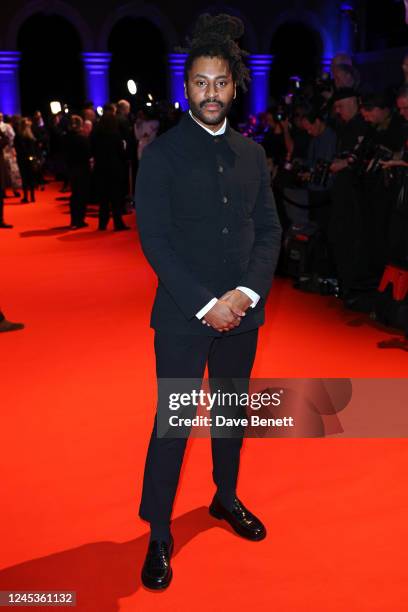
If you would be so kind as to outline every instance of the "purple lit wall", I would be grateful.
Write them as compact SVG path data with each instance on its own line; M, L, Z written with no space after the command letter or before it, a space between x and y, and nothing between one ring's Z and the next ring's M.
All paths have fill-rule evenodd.
M109 66L111 59L111 53L93 52L82 53L83 58L85 81L86 95L88 100L93 102L95 107L102 106L110 100L109 87Z
M249 85L249 95L250 99L249 104L249 110L251 114L255 115L266 110L269 102L269 74L273 61L273 56L265 54L250 54L248 57L248 64L251 75L251 81Z
M18 52L12 52L0 51L0 111L6 114L16 114L20 113L19 76L18 70L21 54Z
M343 3L341 6L340 37L340 50L347 53L352 54L354 49L355 27L353 19L354 12L354 8L351 2L347 3Z
M173 104L177 102L179 103L182 110L188 110L188 102L185 98L184 93L184 66L187 55L180 53L173 53L168 55L168 60L170 75L170 99Z
M326 56L321 58L320 67L321 65L321 70L325 72L330 72L331 70L331 64L333 57L331 56Z

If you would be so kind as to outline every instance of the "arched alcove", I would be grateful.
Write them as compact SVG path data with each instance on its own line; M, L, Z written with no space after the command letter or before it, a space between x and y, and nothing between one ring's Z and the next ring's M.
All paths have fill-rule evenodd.
M145 18L125 17L115 24L108 39L108 50L112 55L110 70L110 91L112 100L117 100L124 97L128 99L130 98L127 88L127 80L134 79L138 85L138 96L146 101L148 93L152 94L155 100L167 98L167 46L160 30L151 22Z
M71 5L61 0L32 0L22 4L7 25L7 34L5 40L5 45L8 50L16 50L18 44L17 40L21 27L30 17L39 13L48 16L53 15L57 15L66 19L75 29L80 37L81 45L83 51L91 51L94 45L94 38L90 29L86 21L82 16L80 12Z
M72 110L79 109L84 99L83 71L81 57L82 48L80 35L71 23L63 17L53 14L38 13L32 15L23 22L18 32L16 44L17 48L21 53L20 76L20 84L22 111L26 115L38 109L48 113L50 101L57 100L67 104Z
M179 45L179 38L175 28L171 22L163 12L158 8L152 4L146 4L142 2L131 2L117 6L114 11L108 13L102 25L97 41L97 50L103 52L108 50L109 42L112 31L117 23L126 18L140 19L143 18L155 26L161 33L165 42L169 52L173 52L175 46Z
M273 96L278 96L287 93L290 77L295 75L307 80L315 77L319 69L321 59L323 52L323 43L319 33L311 27L299 21L290 21L279 26L273 35L269 51L274 57L273 63L270 75L271 91Z

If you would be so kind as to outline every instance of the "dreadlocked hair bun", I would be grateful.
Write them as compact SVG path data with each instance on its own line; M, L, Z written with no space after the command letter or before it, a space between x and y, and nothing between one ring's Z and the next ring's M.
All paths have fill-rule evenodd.
M199 16L195 25L191 38L187 40L187 48L179 48L177 50L188 54L185 65L185 78L187 81L188 73L195 59L201 56L222 57L229 62L234 81L245 91L247 91L247 82L250 81L250 74L248 69L243 60L248 53L240 48L236 41L244 34L244 23L237 17L226 14L219 14L214 16L207 13Z
M192 47L203 42L203 41L208 42L210 41L225 42L226 39L237 40L244 34L244 26L242 21L238 18L234 16L226 14L221 14L214 16L207 13L199 16L193 32Z

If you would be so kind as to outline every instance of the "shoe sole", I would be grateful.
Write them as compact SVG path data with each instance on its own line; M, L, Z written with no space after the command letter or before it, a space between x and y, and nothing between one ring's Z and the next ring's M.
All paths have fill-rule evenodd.
M257 537L249 537L243 533L239 531L232 526L222 514L214 510L213 508L209 507L209 511L210 515L219 520L224 520L230 525L234 532L238 534L241 537L249 541L260 541L266 538L267 532L264 533Z
M173 574L172 567L170 570L170 574L168 582L162 585L154 585L146 583L142 576L142 583L144 587L150 590L154 591L165 590L170 584L172 580Z

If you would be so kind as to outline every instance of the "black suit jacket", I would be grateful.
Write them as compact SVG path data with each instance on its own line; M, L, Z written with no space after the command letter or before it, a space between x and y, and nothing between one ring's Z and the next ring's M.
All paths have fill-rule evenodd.
M255 308L249 308L239 327L223 334L235 334L259 327L264 321L264 303L271 285L280 249L281 229L270 184L270 175L262 147L227 126L225 134L221 136L211 136L186 113L178 125L156 139L144 150L136 182L136 212L142 248L159 281L151 318L151 326L158 330L179 334L200 334L220 336L220 332L202 324L194 315L212 299L239 285L247 286L262 297Z

